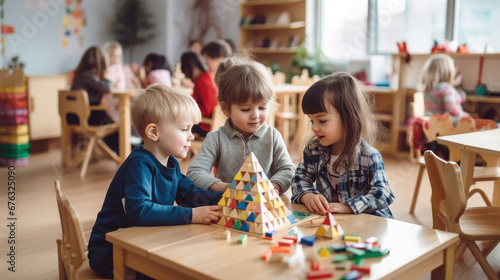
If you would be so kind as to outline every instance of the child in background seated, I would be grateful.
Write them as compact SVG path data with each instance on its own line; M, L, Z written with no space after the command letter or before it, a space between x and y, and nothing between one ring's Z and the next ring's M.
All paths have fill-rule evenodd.
M461 118L469 115L468 113L464 112L461 104L465 102L466 97L464 92L459 93L454 87L456 70L453 59L449 55L443 54L437 54L430 57L425 63L416 89L424 93L425 109L424 115L428 116L432 114L443 114L447 113L451 115L454 123L456 123ZM460 83L461 78L459 75L457 83Z
M201 54L201 52L203 48L203 44L200 40L192 39L194 40L190 40L188 46L188 50L196 53Z
M104 44L104 48L107 61L109 66L108 66L106 75L108 79L112 81L115 90L122 91L128 89L140 88L141 84L139 80L132 71L130 67L123 63L123 52L122 47L119 42L113 41L109 41Z
M372 142L378 129L376 120L370 109L364 92L360 89L359 82L347 73L337 72L314 83L306 92L302 101L302 110L311 119L312 130L315 135L307 144L303 154L303 161L298 166L292 182L292 202L304 204L310 212L324 215L329 212L334 213L366 213L384 217L392 218L392 214L388 207L394 200L394 196L388 185L384 169L384 165L380 153L365 141Z
M232 56L229 45L223 40L211 42L202 48L201 54L204 58L209 69L214 73L216 73L219 64L221 60L227 57Z
M211 118L214 108L217 104L217 93L218 91L213 81L214 77L214 73L209 70L205 63L204 59L198 54L194 52L184 52L181 57L181 69L185 76L194 82L193 97L197 103L202 113L202 117L206 117ZM202 123L198 126L194 126L192 131L202 137L205 137L207 133L211 128L209 124Z
M200 150L188 169L187 176L200 187L211 190L224 191L237 173L251 151L255 154L264 171L277 190L282 194L290 188L290 181L294 174L295 167L289 155L281 135L277 130L266 123L271 104L274 100L273 86L266 68L261 64L250 59L242 57L230 57L221 62L215 78L219 91L218 99L223 112L228 118L224 126L215 131L209 132L204 140ZM210 174L211 170L217 164L217 171L214 179Z
M154 83L157 83L172 87L172 83L171 72L168 62L165 56L157 54L150 53L145 58L143 62L143 73L141 70L141 79L143 87L146 87Z
M197 105L189 95L163 85L156 84L149 87L135 100L131 108L133 125L144 140L144 144L134 150L119 168L108 189L102 208L97 217L89 242L88 248L89 263L92 269L104 278L113 278L113 245L105 240L106 233L119 229L136 226L176 225L194 223L202 223L207 224L217 221L221 217L217 210L221 210L220 206L216 205L222 196L220 192L208 191L194 186L192 181L182 174L178 162L175 158L186 158L191 142L194 138L191 132L191 126L202 118ZM173 206L176 201L181 206Z
M112 117L107 112L114 109L108 105L112 104L112 97L110 93L113 89L113 85L111 81L105 78L106 70L106 63L105 58L99 47L94 46L88 48L84 53L76 69L72 83L71 90L82 89L88 93L89 105L100 105L102 101L109 107L107 111L102 110L92 111L91 112L88 122L89 125L94 126L104 125L115 122ZM104 138L104 142L113 150L116 152L118 151L118 132L117 132ZM70 115L67 120L70 123L75 124L79 122L76 117L72 119Z

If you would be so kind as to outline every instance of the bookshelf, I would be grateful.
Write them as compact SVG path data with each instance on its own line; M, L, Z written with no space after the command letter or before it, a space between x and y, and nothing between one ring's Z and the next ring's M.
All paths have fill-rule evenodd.
M306 15L306 0L244 0L239 3L240 24L239 31L239 43L240 49L248 50L253 52L256 59L267 65L274 63L278 63L281 71L285 72L290 68L292 57L296 54L297 48L305 39Z

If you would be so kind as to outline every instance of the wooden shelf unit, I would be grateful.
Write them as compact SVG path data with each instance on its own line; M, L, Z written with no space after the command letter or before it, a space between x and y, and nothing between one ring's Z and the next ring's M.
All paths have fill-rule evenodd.
M409 104L413 101L413 95L425 61L434 54L411 54L411 58L408 64L405 60L407 54L393 54L392 57L391 89L394 93L392 106L391 139L389 148L391 153L406 153L409 149L406 142L406 120L411 117L409 110L410 108ZM466 92L473 92L478 81L479 63L480 57L484 57L483 75L482 82L487 86L490 91L500 92L500 85L497 80L500 74L500 54L478 54L446 53L454 59L457 69L461 74L463 78L462 86ZM465 110L472 108L474 112L477 112L480 103L484 106L494 106L500 104L500 97L478 96L468 94L466 103L475 105L464 106ZM386 103L387 97L383 97L379 93L376 97L376 106Z
M239 10L240 18L258 15L263 15L267 20L272 14L276 15L286 11L290 14L290 23L283 25L267 22L263 24L245 25L239 27L239 43L240 49L249 50L255 54L255 58L261 62L267 65L277 62L280 66L281 71L285 72L291 67L291 60L297 51L296 47L305 41L306 17L306 0L271 0L267 1L261 0L242 0L239 4ZM277 39L279 42L277 47L269 48L265 48L257 47L258 43L266 37L272 41ZM295 34L299 36L297 44L291 47L287 44Z

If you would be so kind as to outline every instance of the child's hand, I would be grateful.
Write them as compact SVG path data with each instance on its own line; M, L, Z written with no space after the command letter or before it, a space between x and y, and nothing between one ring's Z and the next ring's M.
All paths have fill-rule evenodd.
M213 206L209 206L197 207L192 209L192 219L191 223L198 223L209 224L213 221L214 222L218 221L221 217L221 214L216 210L222 210L222 206L216 205L211 205Z
M301 197L301 201L307 208L310 212L322 215L325 215L329 210L329 204L325 197L324 196L320 194L306 193Z
M272 184L277 191L281 194L282 192L281 186L280 185L276 183L272 183Z
M351 207L346 203L329 203L329 208L328 212L333 213L338 213L345 214L354 213Z
M229 183L225 183L221 181L219 181L215 183L209 188L209 190L223 192L228 188L230 184Z

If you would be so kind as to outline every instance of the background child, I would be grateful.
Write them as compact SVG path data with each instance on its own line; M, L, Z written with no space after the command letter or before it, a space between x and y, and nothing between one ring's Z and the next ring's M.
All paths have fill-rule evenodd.
M144 72L141 72L141 80L144 87L146 87L154 83L157 83L172 87L172 83L171 72L168 62L165 56L153 53L149 53L145 58L143 62L143 66Z
M111 81L105 78L106 70L106 64L105 57L98 47L94 46L88 48L84 53L75 71L71 89L82 89L86 91L88 95L90 105L99 105L102 101L109 106L112 106L112 96L109 94L112 90L113 86ZM115 121L109 115L107 111L102 111L92 111L88 121L89 125L97 126L112 123ZM102 140L113 150L116 152L118 151L118 133L113 133ZM74 124L78 123L76 116L72 119L70 115L67 120L70 123ZM113 109L109 107L108 111Z
M108 79L112 81L114 89L122 91L128 89L140 88L141 84L139 80L132 71L130 67L123 63L123 52L122 47L120 43L116 41L109 41L104 44L104 49L108 64L106 76Z
M366 142L374 140L377 129L377 123L371 111L364 93L360 88L358 81L347 73L337 72L320 80L312 85L305 93L302 103L302 110L311 120L314 137L309 141L304 150L303 162L299 164L292 182L292 202L305 204L310 212L324 214L328 212L337 213L365 213L392 218L392 214L388 207L394 200L394 196L388 185L384 169L384 165L380 153Z
M208 67L212 72L216 73L218 67L221 60L227 57L232 56L232 52L230 51L230 47L223 39L218 41L214 41L209 43L203 47L201 53L205 60Z
M192 125L201 119L200 112L195 102L189 95L163 85L152 85L145 90L134 103L132 109L132 120L134 126L144 141L144 145L134 149L118 170L111 183L105 198L102 209L98 215L89 242L89 263L93 270L103 277L113 278L113 267L112 244L105 240L105 233L133 226L176 225L180 224L199 223L207 224L220 218L220 214L216 211L222 208L216 205L222 194L218 192L208 191L194 186L192 181L183 175L180 170L179 164L175 157L182 158L186 157L191 142L194 138L191 132ZM193 206L214 205L194 208L188 208L184 206ZM173 206L175 202L183 206Z
M188 50L196 53L201 54L201 50L203 49L203 44L200 40L194 39L192 40L190 40L188 44Z
M209 71L202 56L194 52L184 52L181 57L181 69L185 76L194 82L193 97L197 103L201 111L202 117L211 117L214 109L218 102L217 97L218 90L213 81L214 79L213 72ZM211 130L210 125L202 123L198 126L194 126L192 131L202 137L206 136L207 132Z
M276 189L282 193L289 189L290 181L293 176L295 167L288 153L281 135L277 130L266 123L270 106L274 99L274 95L271 80L265 67L261 64L243 57L231 57L222 61L216 74L215 80L219 89L218 99L225 115L229 117L224 126L215 131L208 133L200 150L188 169L187 176L194 181L197 186L207 189L222 191L226 189L251 151L255 154L264 171L270 179ZM216 163L217 167L215 178L209 174Z
M451 115L454 122L465 116L469 116L469 114L463 111L461 104L465 101L466 97L464 92L459 93L454 87L454 83L456 71L453 59L449 56L445 54L437 54L428 58L423 67L419 82L416 89L424 93L425 109L424 115L443 114L447 113Z

